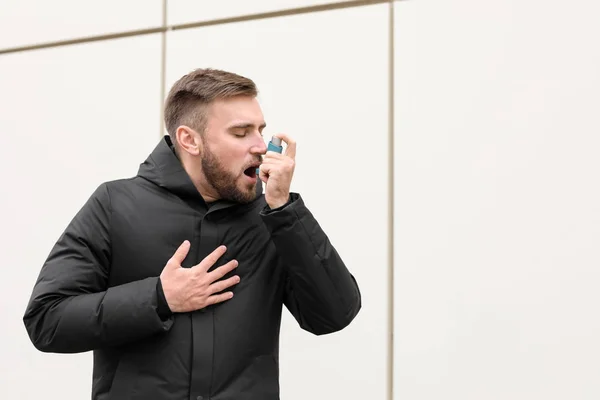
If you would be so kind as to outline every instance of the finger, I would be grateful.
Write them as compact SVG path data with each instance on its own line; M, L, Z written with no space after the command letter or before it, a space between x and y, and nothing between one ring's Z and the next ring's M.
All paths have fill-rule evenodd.
M267 177L271 175L274 171L278 170L285 171L289 168L294 169L295 165L295 160L286 155L276 154L278 153L273 153L262 163L260 167L259 172L264 171Z
M190 242L186 239L179 247L173 255L167 262L167 266L173 268L179 268L185 259L189 251L190 247Z
M283 160L287 158L287 156L282 154L271 151L270 151L265 154L265 155L262 163L275 162L279 160Z
M263 171L267 173L268 175L268 173L273 166L275 164L271 161L266 161L261 164L259 168L259 171Z
M268 162L263 162L259 168L259 179L265 183L267 183L270 172L273 165L272 163Z
M220 294L216 295L213 295L207 298L206 305L211 305L226 301L227 300L231 299L233 297L233 293L231 292L227 292L225 293Z
M259 174L258 176L261 181L266 184L268 180L268 174L263 171L264 170L259 170Z
M205 273L207 271L225 254L226 250L226 245L222 245L218 247L211 253L202 260L199 264L194 267L194 269L198 269Z
M234 276L225 280L216 282L209 286L209 293L212 294L221 292L230 287L239 283L241 281L240 280L239 276Z
M228 273L234 270L238 265L238 261L236 260L232 260L227 263L214 270L207 274L208 283L209 282L214 282L220 279Z
M285 150L285 155L293 159L295 159L296 153L296 142L288 135L283 133L279 133L273 136L280 138L287 144L286 152Z
M272 158L266 160L260 165L259 170L259 171L263 171L268 175L276 168L281 165L285 165L285 163L289 160L291 160L287 157L279 154L274 154ZM274 158L276 157L281 157L279 158Z

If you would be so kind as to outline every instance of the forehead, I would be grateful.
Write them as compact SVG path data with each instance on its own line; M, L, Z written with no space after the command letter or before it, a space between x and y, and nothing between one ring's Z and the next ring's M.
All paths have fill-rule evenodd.
M233 121L242 121L253 124L260 125L264 123L264 118L261 107L256 97L246 96L236 96L228 98L215 100L209 107L208 118L208 123L227 124Z

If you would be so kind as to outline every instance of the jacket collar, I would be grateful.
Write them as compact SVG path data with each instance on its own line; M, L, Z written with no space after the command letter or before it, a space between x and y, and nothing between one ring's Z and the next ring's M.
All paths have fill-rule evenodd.
M183 199L200 201L205 205L206 203L194 185L175 153L170 136L165 135L145 161L140 166L138 172L138 176L150 181ZM211 209L211 211L234 205L237 203L223 200L217 202ZM257 184L256 193L258 198L263 193L262 182L259 178Z

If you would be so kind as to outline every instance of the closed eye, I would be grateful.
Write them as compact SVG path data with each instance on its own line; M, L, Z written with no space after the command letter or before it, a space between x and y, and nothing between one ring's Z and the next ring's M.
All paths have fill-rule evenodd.
M236 136L240 137L244 137L251 133L255 128L256 130L256 125L249 123L239 123L229 127L227 130ZM266 123L264 123L258 126L258 130L261 136L263 135L263 130L266 126Z

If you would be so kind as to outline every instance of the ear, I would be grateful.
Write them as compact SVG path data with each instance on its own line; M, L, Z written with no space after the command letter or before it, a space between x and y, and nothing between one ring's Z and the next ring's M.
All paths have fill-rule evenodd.
M201 144L200 135L196 131L185 125L180 125L177 129L175 133L177 143L180 149L192 155L199 155L201 152Z

